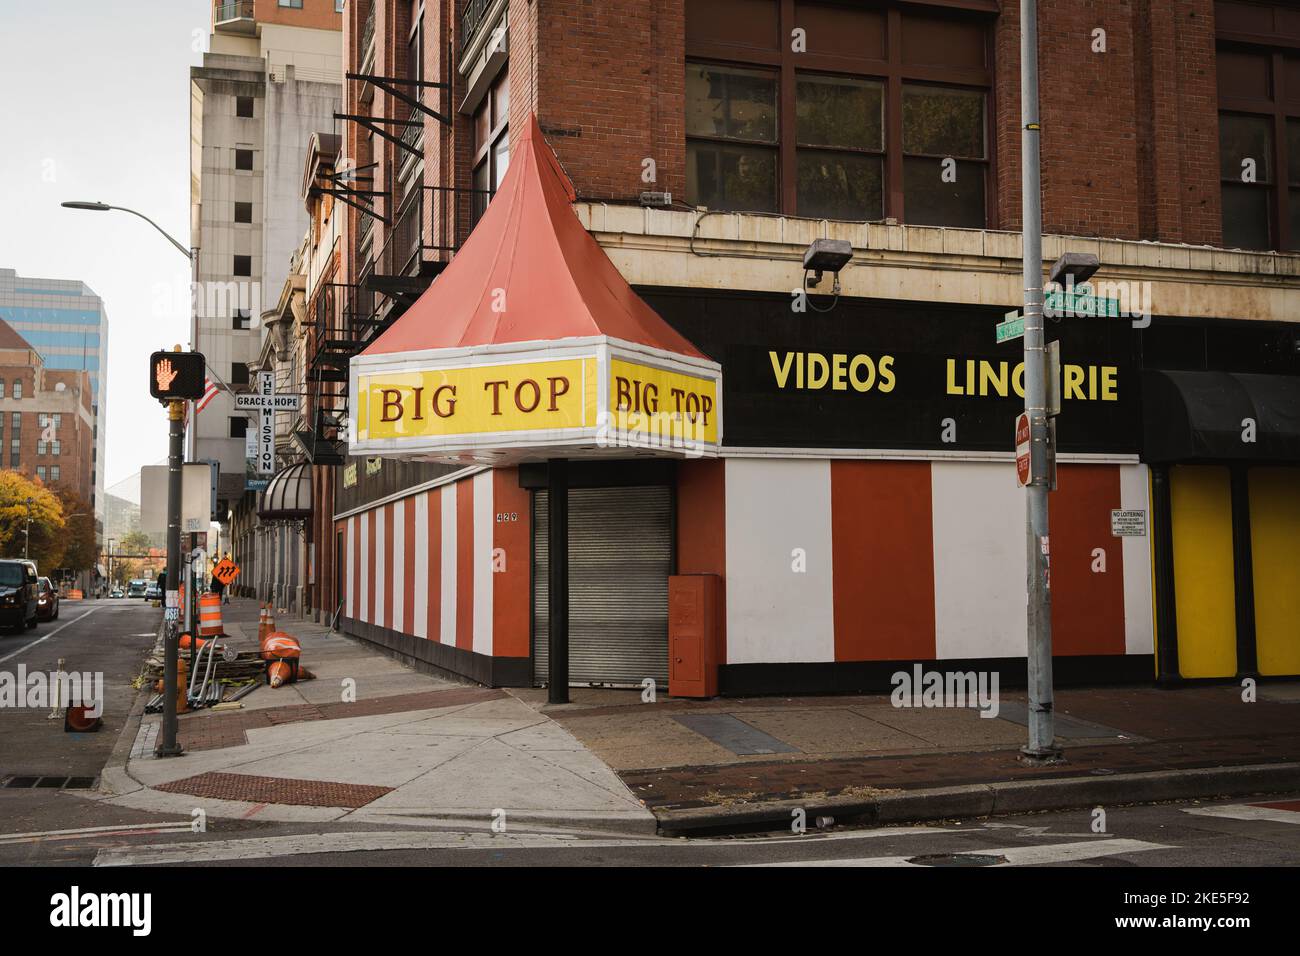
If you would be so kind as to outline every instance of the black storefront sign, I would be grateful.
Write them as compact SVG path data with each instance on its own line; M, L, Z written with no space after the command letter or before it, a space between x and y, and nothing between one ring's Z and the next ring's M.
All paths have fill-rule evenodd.
M1023 408L1022 340L996 344L994 328L1008 308L842 298L830 312L793 312L790 295L712 294L644 289L638 291L665 319L723 367L724 445L732 447L994 451L1012 451L1014 418ZM1140 444L1140 386L1137 358L1137 332L1126 318L1067 318L1047 322L1047 338L1061 340L1063 410L1057 424L1060 451L1137 454ZM818 296L817 307L826 308L830 299Z

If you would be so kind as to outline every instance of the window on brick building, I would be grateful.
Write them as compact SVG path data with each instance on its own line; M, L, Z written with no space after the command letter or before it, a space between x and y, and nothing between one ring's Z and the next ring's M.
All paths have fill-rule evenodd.
M13 390L12 397L15 399L21 399L23 396L23 383L21 379L19 380L15 380L13 384Z
M50 455L56 457L61 455L61 441L56 439L50 442Z
M16 433L20 432L22 421L22 413L17 411L11 413L11 424L12 430Z
M45 482L46 478L46 470L45 466L37 466L36 471L37 477L41 482Z
M861 9L830 3L770 0L688 1L686 82L687 202L709 208L855 220L894 218L910 223L981 228L988 224L988 95L992 80L988 21L967 12L936 8L931 12L911 4ZM801 28L807 49L795 52L790 37Z
M61 479L61 467L58 465L54 465L50 467L50 479L52 483L58 483Z
M1226 248L1300 250L1300 51L1262 49L1255 47L1221 46L1217 54L1220 166L1223 241Z
M0 398L5 397L5 380L0 376Z
M278 6L284 8L303 9L303 0L278 0Z
M47 454L47 443L42 440L38 440L37 445L37 454L42 456Z
M19 438L12 438L10 444L10 467L15 468L19 467L21 458L21 442Z
M508 70L503 70L474 113L474 152L472 210L472 222L476 224L503 180L509 165L509 138L508 131L509 97Z

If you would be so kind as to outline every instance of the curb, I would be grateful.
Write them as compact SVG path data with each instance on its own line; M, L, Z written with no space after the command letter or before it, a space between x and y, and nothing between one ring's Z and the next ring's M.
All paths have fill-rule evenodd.
M100 782L96 792L105 797L119 796L142 789L143 785L129 774L128 766L131 752L138 737L149 694L147 683L138 688L127 717L107 761L100 773ZM158 634L161 639L162 628L160 624Z
M793 810L804 810L810 828L818 816L835 817L835 822L873 826L929 822L953 818L972 818L1084 808L1100 804L1114 806L1196 798L1231 797L1300 789L1300 762L1282 764L1250 765L994 783L881 793L873 798L823 798L814 802L786 799L733 808L697 808L653 811L663 836L703 835L707 832L739 832L788 828Z

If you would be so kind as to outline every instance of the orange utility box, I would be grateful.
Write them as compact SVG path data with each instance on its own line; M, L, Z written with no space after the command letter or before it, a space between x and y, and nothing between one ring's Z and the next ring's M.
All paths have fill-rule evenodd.
M675 697L713 697L717 695L720 658L722 607L721 577L715 574L687 574L670 576L668 590L669 649L669 694Z

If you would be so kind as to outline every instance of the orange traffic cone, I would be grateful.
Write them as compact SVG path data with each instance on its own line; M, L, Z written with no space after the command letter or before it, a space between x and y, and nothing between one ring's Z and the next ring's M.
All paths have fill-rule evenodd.
M264 640L271 631L269 619L269 609L268 605L262 605L259 614L259 624L258 635L259 643Z

